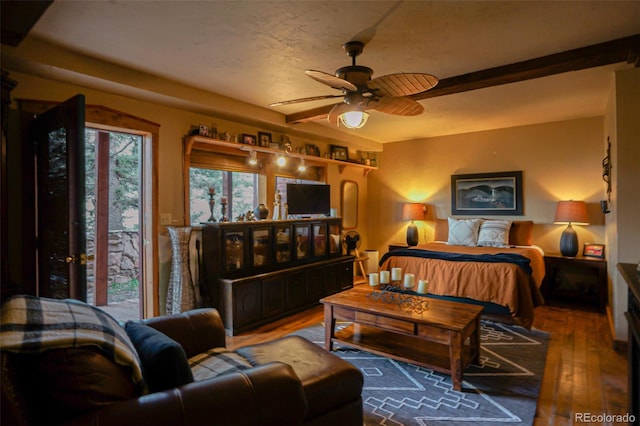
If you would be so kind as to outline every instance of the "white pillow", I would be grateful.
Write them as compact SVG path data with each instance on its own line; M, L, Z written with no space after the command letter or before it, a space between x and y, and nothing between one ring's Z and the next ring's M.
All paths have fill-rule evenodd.
M478 239L478 231L481 223L481 219L460 219L448 218L449 228L447 245L476 246Z
M509 235L512 221L508 220L483 220L480 227L477 245L479 246L492 247L509 247Z

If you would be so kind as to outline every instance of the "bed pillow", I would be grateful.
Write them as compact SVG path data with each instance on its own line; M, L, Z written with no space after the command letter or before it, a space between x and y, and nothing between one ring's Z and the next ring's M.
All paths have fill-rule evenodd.
M481 221L481 219L460 219L448 218L448 230L449 228L447 244L449 245L472 246L477 246L478 238L478 233Z
M483 220L480 226L477 245L487 247L509 247L509 241L510 229L512 225L512 221L506 220Z
M533 244L532 241L533 221L513 221L510 231L509 240L509 244L512 245L529 246Z
M448 219L435 219L435 223L434 240L436 241L440 241L444 242L448 241Z

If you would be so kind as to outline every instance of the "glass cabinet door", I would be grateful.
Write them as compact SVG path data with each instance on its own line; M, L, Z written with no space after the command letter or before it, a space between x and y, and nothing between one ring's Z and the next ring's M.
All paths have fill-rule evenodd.
M295 225L295 229L296 245L295 249L296 255L296 259L305 259L310 257L310 225Z
M328 241L329 245L329 254L336 254L341 252L340 243L341 245L340 238L340 228L339 224L329 224L329 237Z
M281 263L290 262L292 259L292 251L291 226L276 226L276 262Z
M313 224L313 244L313 252L315 257L322 256L327 256L327 223L321 223L319 224Z
M255 267L262 267L271 264L271 228L257 228L252 230L252 265Z
M235 271L244 268L244 231L240 230L236 231L225 231L224 234L225 249L224 256L224 268L226 272Z

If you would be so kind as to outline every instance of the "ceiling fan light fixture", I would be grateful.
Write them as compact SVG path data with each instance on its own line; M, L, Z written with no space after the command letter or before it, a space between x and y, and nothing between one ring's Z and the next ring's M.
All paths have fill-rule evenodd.
M369 116L367 112L360 110L355 110L351 111L347 111L340 115L340 120L344 126L351 129L355 129L363 127L367 121Z

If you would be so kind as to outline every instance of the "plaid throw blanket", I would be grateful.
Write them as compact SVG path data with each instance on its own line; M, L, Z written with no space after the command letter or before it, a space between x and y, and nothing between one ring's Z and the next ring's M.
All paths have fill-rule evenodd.
M140 389L144 389L144 384L139 357L124 329L109 315L100 309L79 301L69 299L63 300L43 298L23 295L13 297L3 304L0 323L0 350L17 353L36 353L58 348L76 348L86 346L95 346L99 348L117 364L131 368L133 381Z

